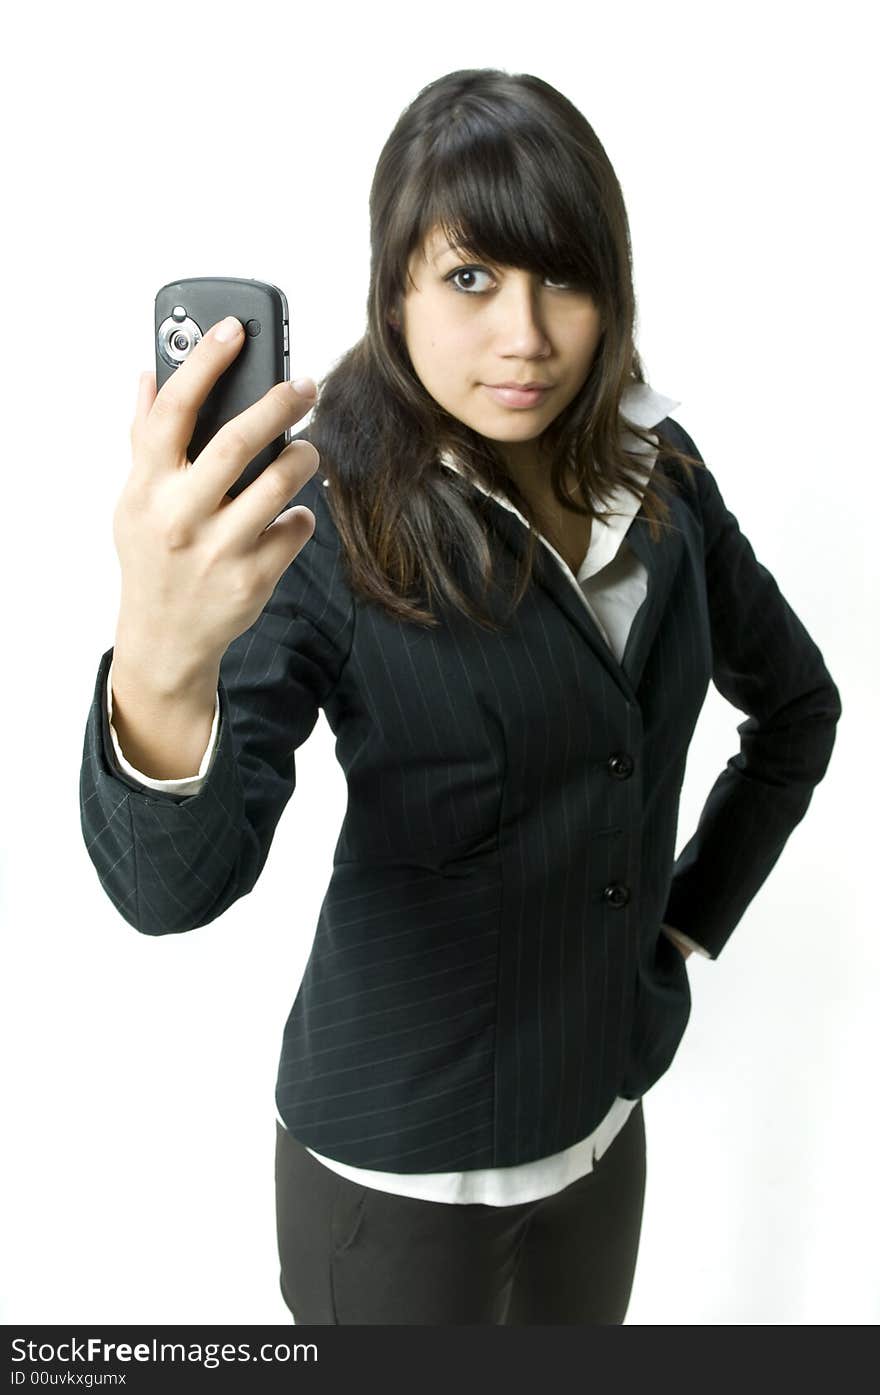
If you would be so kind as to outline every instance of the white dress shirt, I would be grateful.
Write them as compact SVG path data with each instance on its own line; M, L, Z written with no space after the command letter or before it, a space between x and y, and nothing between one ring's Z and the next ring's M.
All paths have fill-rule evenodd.
M308 1150L319 1162L355 1183L400 1195L451 1203L480 1203L498 1206L512 1205L552 1195L591 1171L626 1122L636 1102L619 1096L601 1122L588 1137L552 1156L511 1167L458 1172L405 1174L376 1171L345 1164ZM626 543L625 535L640 506L640 498L622 486L594 519L588 550L576 575L542 534L541 540L556 559L590 613L610 649L620 662L632 622L647 595L647 571ZM124 758L112 722L112 665L111 661L106 696L111 735L120 766L132 778L148 788L188 796L199 793L218 739L220 709L218 693L208 746L195 776L161 780L143 775ZM619 408L630 422L648 429L664 419L680 403L654 392L647 384L631 384L625 391ZM628 432L623 444L644 457L646 465L653 466L659 443L655 435L653 449ZM667 936L709 958L708 951L671 926L662 926ZM492 497L528 525L522 514L501 494L491 493ZM449 451L440 453L440 464L454 470L459 469Z

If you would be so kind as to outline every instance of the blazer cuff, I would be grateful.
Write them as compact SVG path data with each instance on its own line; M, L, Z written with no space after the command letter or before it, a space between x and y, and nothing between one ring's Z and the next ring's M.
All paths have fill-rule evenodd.
M218 731L220 714L219 691L216 697L213 722L207 747L196 776L161 779L147 776L131 765L123 755L113 723L112 673L114 664L111 659L106 682L106 707L110 733L115 754L120 766L131 778L149 788L182 796L192 796L199 793L206 777L218 742Z

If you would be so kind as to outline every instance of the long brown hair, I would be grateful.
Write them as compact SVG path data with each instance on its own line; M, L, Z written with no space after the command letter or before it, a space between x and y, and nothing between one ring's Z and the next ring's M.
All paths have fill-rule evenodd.
M663 493L679 486L656 462L652 473L621 442L625 430L652 447L652 437L619 411L625 387L646 381L634 342L635 303L629 226L620 185L604 149L583 115L562 94L536 76L483 68L455 71L428 84L401 114L379 157L370 192L371 260L366 332L319 383L319 395L308 430L329 481L327 502L340 536L353 592L409 622L436 626L435 604L450 605L490 630L499 626L480 604L494 578L487 533L486 497L471 481L502 494L528 519L530 533L511 601L515 608L531 580L540 543L537 519L492 442L450 415L421 385L398 327L411 256L439 226L459 252L574 283L590 292L602 316L603 332L589 375L577 395L541 435L539 450L549 464L553 493L561 505L587 517L622 484L638 493L654 542L670 519ZM700 460L664 443L661 458L680 464L689 481ZM440 449L450 449L463 473L447 470L439 461ZM567 476L575 478L581 502L576 504L562 485Z

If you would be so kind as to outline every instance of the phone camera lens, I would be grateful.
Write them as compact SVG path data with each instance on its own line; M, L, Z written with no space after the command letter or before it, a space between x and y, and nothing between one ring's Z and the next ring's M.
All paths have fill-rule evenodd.
M181 324L181 314L179 310L177 316L171 315L162 322L157 331L157 345L158 353L162 360L172 368L178 367L189 355L202 338L202 331L196 322L186 315Z

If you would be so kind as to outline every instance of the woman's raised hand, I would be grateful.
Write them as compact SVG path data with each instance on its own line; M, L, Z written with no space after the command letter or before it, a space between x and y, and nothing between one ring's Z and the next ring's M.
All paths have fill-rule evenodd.
M240 322L232 317L213 326L157 394L154 373L142 373L131 433L133 465L114 512L113 533L123 575L117 641L151 660L170 682L185 681L186 675L217 667L230 643L258 618L282 575L314 532L315 516L306 506L294 506L275 516L317 470L319 452L307 441L292 442L234 499L225 494L251 460L311 408L315 395L299 393L289 382L277 383L261 399L221 427L194 462L186 458L198 411L215 383L240 350L245 336Z

